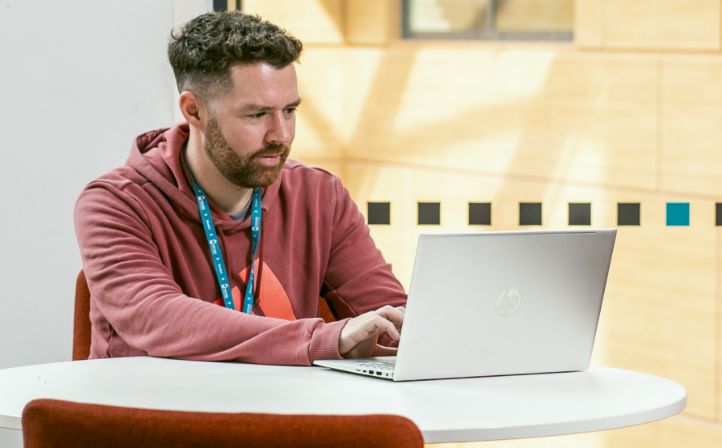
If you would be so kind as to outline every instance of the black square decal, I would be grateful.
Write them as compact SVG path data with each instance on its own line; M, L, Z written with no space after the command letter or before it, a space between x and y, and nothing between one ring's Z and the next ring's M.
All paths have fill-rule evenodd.
M491 203L469 203L469 210L468 221L469 225L491 225Z
M390 202L368 202L367 207L368 225L390 225Z
M722 203L716 203L716 226L722 226Z
M440 203L432 203L418 202L418 225L440 225Z
M618 203L618 226L640 226L640 203Z
M542 225L542 203L519 203L519 225Z
M569 212L568 221L569 225L591 225L591 203L569 203Z

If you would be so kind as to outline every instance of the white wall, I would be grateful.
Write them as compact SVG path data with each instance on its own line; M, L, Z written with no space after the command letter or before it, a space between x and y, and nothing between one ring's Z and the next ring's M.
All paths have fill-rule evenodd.
M0 188L3 193L0 224L0 367L67 360L71 358L74 282L81 265L73 228L73 208L76 197L87 182L125 161L133 138L143 131L174 124L175 94L171 71L166 56L167 39L172 26L210 9L211 0L0 0Z

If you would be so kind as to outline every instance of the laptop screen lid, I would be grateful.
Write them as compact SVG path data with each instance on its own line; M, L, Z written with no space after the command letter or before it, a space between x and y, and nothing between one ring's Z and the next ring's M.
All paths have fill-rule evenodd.
M589 364L617 230L571 231L492 232L476 234L424 234L419 237L404 325L395 366L394 380L405 380L586 370Z

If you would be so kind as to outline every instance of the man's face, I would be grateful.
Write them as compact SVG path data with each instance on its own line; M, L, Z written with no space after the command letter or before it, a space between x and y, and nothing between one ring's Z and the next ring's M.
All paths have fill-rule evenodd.
M219 94L209 101L209 115L204 144L205 152L218 171L230 182L240 187L247 188L269 185L275 181L289 153L295 134L295 111L300 102L294 64L279 69L264 63L234 65L230 71L233 86L230 91Z

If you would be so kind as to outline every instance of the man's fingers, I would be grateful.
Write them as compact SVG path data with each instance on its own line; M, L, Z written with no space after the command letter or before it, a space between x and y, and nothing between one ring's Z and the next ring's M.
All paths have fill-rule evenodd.
M376 347L375 351L374 356L394 356L398 353L397 352L398 349L394 347L389 347L377 344Z
M398 340L400 337L400 333L395 324L381 315L377 315L371 314L369 319L364 327L368 336L375 335L386 332L394 339Z
M393 340L399 341L400 337L400 333L404 318L405 308L401 307L385 306L377 310L371 311L351 319L344 327L341 332L339 344L340 353L344 355L361 346L367 345L366 352L372 352L377 339L380 335L386 333ZM389 348L391 351L396 349Z
M375 313L381 316L390 321L395 325L397 329L401 329L403 323L405 312L405 308L401 307L393 307L387 305L375 311Z

